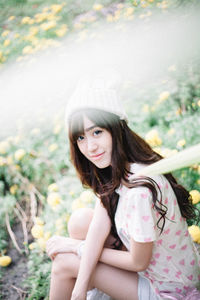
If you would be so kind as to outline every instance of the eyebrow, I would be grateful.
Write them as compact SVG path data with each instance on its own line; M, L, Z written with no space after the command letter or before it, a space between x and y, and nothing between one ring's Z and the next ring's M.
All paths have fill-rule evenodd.
M97 125L93 125L93 126L86 128L85 131L87 132L93 129L94 128L99 127Z

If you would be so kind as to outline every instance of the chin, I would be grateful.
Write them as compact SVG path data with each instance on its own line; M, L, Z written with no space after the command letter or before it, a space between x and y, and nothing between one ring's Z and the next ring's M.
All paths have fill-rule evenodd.
M102 169L106 168L110 166L110 163L104 163L100 164L95 164L95 165L97 168Z

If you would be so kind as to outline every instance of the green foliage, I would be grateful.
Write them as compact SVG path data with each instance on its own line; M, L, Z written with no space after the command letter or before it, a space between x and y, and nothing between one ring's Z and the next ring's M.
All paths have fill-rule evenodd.
M47 295L48 295L50 280L50 273L51 265L46 255L40 252L34 251L30 254L29 259L28 266L29 274L29 278L24 283L24 287L28 290L29 294L28 299L31 300L35 300L48 299Z
M29 128L21 130L14 136L5 138L0 145L0 252L6 251L8 238L5 222L5 213L9 213L11 225L14 221L14 211L19 203L29 218L28 225L30 230L34 224L33 217L39 216L43 225L44 234L40 234L42 239L36 238L30 250L28 267L29 274L24 286L28 289L28 299L48 299L48 295L51 263L44 251L44 246L48 236L55 234L68 235L67 228L67 222L74 207L94 206L94 200L90 201L86 199L80 200L80 195L83 189L69 160L69 146L66 142L66 131L64 127L63 114L59 119L55 119L52 124L48 124L48 129L41 124L36 128ZM148 134L152 129L157 131L159 138L155 139L155 145L151 146L163 156L171 155L173 151L179 151L187 147L199 143L200 113L200 82L199 63L193 62L183 70L177 65L169 75L168 84L164 85L158 82L147 94L133 90L134 85L129 84L128 88L124 88L124 95L134 95L134 102L131 96L125 103L129 118L129 125L137 133L146 139ZM7 36L0 36L0 62L4 63L4 57L9 60L19 57L26 46L33 46L34 40L27 40L23 38L28 35L31 26L38 26L38 24L27 24L22 22L23 17L29 17L33 19L36 14L41 12L47 7L49 11L52 4L66 4L55 15L59 17L55 27L42 32L41 28L34 35L38 40L59 38L54 31L65 23L72 32L78 15L91 9L95 1L85 1L83 6L78 0L74 1L9 0L0 2L1 11L0 21L3 25L0 34L6 30L10 31ZM174 172L174 177L189 190L200 190L199 176L200 172L200 164ZM124 11L130 4L139 12L142 8L142 4L149 1L123 1ZM7 53L2 45L6 38L12 38L15 33L20 33L20 37L7 46ZM163 1L155 1L146 7L155 6L159 8ZM100 1L104 6L113 3L118 3L118 1ZM12 20L7 21L11 15L16 17ZM200 210L200 202L195 205ZM102 18L101 12L97 12L98 16ZM193 219L188 223L193 225ZM48 20L39 22L40 25ZM53 189L51 184L55 184ZM49 198L52 194L54 198Z

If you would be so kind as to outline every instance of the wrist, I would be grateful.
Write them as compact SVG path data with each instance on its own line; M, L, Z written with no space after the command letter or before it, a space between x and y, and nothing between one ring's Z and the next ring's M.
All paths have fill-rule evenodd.
M84 251L85 244L85 240L81 242L80 242L76 248L76 253L79 258L81 258Z

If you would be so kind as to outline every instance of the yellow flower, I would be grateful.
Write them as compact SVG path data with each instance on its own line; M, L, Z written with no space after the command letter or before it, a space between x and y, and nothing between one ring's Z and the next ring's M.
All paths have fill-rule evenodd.
M20 171L21 169L21 167L20 166L16 164L15 166L14 166L17 171Z
M14 36L14 38L19 38L20 36L20 34L19 33L15 33Z
M175 130L176 129L173 128L169 129L170 130L166 133L170 136L173 135L175 132Z
M13 196L15 194L18 189L18 186L15 184L11 186L10 188L10 192Z
M183 147L186 143L185 139L182 139L177 142L177 147Z
M198 183L200 186L200 179L198 179L197 181L197 185Z
M59 194L55 192L53 192L49 194L47 200L48 204L52 207L54 207L60 204L61 200L61 198Z
M168 99L170 95L171 94L167 91L162 92L159 96L159 101L162 102Z
M37 26L34 26L30 27L29 31L31 35L35 35L39 32L39 28Z
M39 217L35 217L34 222L36 225L40 225L43 226L44 225L44 221Z
M55 5L51 5L51 10L55 13L57 13L61 11L62 9L62 5L58 4L53 4Z
M50 152L54 152L57 148L58 150L58 146L55 142L54 144L51 144L48 149L49 149Z
M124 15L127 17L133 14L134 10L134 8L133 7L130 7L126 8Z
M181 114L182 112L181 108L179 107L176 111L175 113L177 116Z
M1 142L0 143L0 154L6 154L7 150L8 152L9 146L9 142L7 141L3 141Z
M44 230L42 225L34 225L31 230L32 236L37 239L40 238L42 238L44 233Z
M103 8L103 5L99 4L94 4L93 6L93 10L99 11L100 10Z
M92 191L88 190L89 191L83 191L81 194L79 199L81 199L79 200L85 203L91 203L94 199L94 193Z
M15 19L15 16L10 16L8 19L8 21L11 21Z
M14 156L16 158L14 159L18 161L22 160L22 159L25 155L26 153L24 149L19 149L15 152Z
M57 124L54 129L53 132L54 134L58 134L61 130L62 128L60 124Z
M191 193L190 194L192 198L192 203L194 204L198 204L196 203L200 202L200 192L197 190L193 190L189 192Z
M39 13L34 16L35 17L35 21L38 23L40 23L47 19L48 14L44 12L45 13Z
M157 130L153 129L147 133L145 137L146 142L150 144L150 146L154 147L156 146L160 146L162 143L162 141L159 136Z
M48 186L48 190L51 192L57 192L58 190L58 185L55 183L53 183Z
M81 202L79 198L75 199L72 203L71 208L72 206L72 211L74 211L80 208L86 207L85 206L85 205L82 201Z
M30 250L32 250L36 248L37 247L37 243L33 242L34 243L29 244L29 246L28 246Z
M4 37L8 36L10 32L10 30L6 30L2 32L1 36Z
M25 46L22 51L23 54L29 54L33 53L33 49L32 46Z
M29 24L29 23L31 19L30 17L25 17L21 20L21 24Z
M10 45L11 41L8 39L6 39L3 44L4 47L6 47Z
M46 247L46 240L43 238L38 238L37 243L38 244L40 249L43 251L45 251Z
M45 23L44 23L40 25L40 28L45 31L49 30L55 27L56 27L56 21L50 21Z
M150 105L147 104L143 105L143 109L142 107L143 112L148 113L149 111L149 106Z
M8 165L12 165L13 163L13 159L11 155L7 156L7 163Z
M143 1L141 1L141 6L142 8L146 8L149 4L147 2Z
M199 243L200 245L200 227L195 225L191 225L193 226L189 226L188 229L189 232L194 242Z
M67 30L68 30L67 25L64 25L62 26L58 29L55 31L56 35L60 37L64 36L66 34Z
M64 224L62 218L60 218L56 220L56 229L59 230L63 230L64 228Z
M156 147L152 149L159 154L164 157L170 157L177 153L177 150L175 149L171 150L173 149L163 148Z
M51 236L51 232L48 231L44 233L44 239L47 241Z
M8 266L11 262L12 261L10 256L1 256L0 259L0 266L4 267Z
M83 25L85 24L79 23L78 22L74 24L74 28L77 29L81 29L85 26Z
M49 7L44 7L42 11L45 12L47 12L49 9Z
M112 15L110 14L108 14L106 18L107 22L113 22L114 19Z

